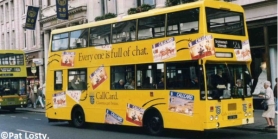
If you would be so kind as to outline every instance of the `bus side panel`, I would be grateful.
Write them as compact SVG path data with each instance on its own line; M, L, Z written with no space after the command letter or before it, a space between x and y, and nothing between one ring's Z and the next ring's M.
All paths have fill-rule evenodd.
M204 128L204 119L202 116L204 112L203 111L205 102L200 102L199 99L199 91L189 90L180 90L176 91L164 90L151 90L153 91L146 91L142 92L140 96L141 98L138 97L136 104L138 104L142 103L144 110L146 110L151 107L153 107L157 108L160 112L163 118L164 126L166 128L178 129L203 130ZM169 102L171 101L171 92L177 92L182 94L186 94L194 96L193 104L192 102L191 104L188 100L184 100L183 105L175 105L175 102ZM178 100L178 98L173 98L178 101L182 101L183 100ZM151 96L151 92L153 93L153 96ZM176 102L179 103L181 102Z
M67 79L68 81L66 74L67 76L67 71L65 70L63 70L63 80L62 84L63 84L62 90L54 90L54 85L55 81L54 80L56 79L54 73L56 72L49 70L47 75L47 79L48 81L46 85L47 89L46 90L46 117L52 119L66 120L70 120L71 118L70 114L74 103L72 99L66 94L66 85Z

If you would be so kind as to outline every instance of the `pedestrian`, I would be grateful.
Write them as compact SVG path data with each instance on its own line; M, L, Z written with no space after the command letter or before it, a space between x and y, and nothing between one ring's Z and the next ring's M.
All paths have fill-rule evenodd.
M26 86L27 96L27 107L32 107L33 104L31 98L31 90L29 85Z
M265 128L275 128L274 120L273 120L275 117L275 105L273 92L271 88L270 89L271 84L270 81L265 81L264 83L264 87L266 90L265 89L265 94L258 95L260 96L258 97L264 98L266 101L268 105L268 109L267 110L263 112L262 117L264 117L266 119L268 126Z
M36 105L38 101L39 101L42 108L44 109L44 104L42 102L42 91L40 88L39 91L37 86L39 85L35 85L34 88L35 99L34 108L36 108Z
M43 83L42 87L40 87L42 91L42 95L44 99L45 96L45 89L46 85L44 81L44 85Z
M36 104L35 103L36 97L34 91L34 85L32 84L30 85L29 86L29 98L31 101L33 109L34 108L36 108Z
M277 89L277 78L275 79L276 83L274 87L274 93L273 91L275 100L276 105L274 106L276 106L275 109L277 115L278 113L278 109L277 111L278 107L278 105L277 92L278 94Z
M40 92L39 95L39 100L42 107L44 110L44 103L41 101L44 99L45 95L45 81L43 85L39 87Z

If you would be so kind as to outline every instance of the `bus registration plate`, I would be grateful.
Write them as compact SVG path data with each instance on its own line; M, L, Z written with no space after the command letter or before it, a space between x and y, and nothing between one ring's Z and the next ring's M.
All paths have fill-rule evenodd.
M237 119L237 115L229 115L228 118L228 120L233 119Z
M8 105L12 105L16 103L14 101L10 101L9 103L8 101Z

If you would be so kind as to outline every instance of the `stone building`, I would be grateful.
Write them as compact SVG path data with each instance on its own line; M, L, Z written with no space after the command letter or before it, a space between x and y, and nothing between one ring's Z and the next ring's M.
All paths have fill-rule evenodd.
M39 7L41 1L33 0L0 0L0 20L1 26L0 30L1 34L0 41L0 49L2 50L17 49L24 50L28 57L27 65L28 81L34 81L34 79L41 82L44 77L44 73L43 69L44 69L42 65L37 65L37 71L35 75L31 73L31 69L30 67L33 59L43 59L44 55L43 54L43 47L40 32L39 16L38 16L36 25L35 30L31 30L25 29L26 15L27 10L28 6L32 6Z
M254 82L256 84L258 78L262 71L262 68L266 68L267 75L267 79L271 81L274 86L275 82L275 78L278 76L277 73L277 17L277 0L238 0L233 2L242 5L245 10L245 12L247 23L249 35L249 39L251 48L252 58L253 61L251 67L252 77L255 79Z
M277 0L267 0L269 1L261 0L225 0L242 5L246 12L246 16L250 40L252 56L253 60L252 65L252 75L255 82L261 72L261 65L266 65L267 69L267 78L273 82L275 78L270 77L277 77ZM127 15L127 11L131 8L135 8L143 4L148 4L155 8L161 8L165 7L165 3L167 0L102 0L84 0L80 1L76 0L69 0L69 20L64 21L56 19L55 4L55 0L43 0L42 17L41 23L42 25L42 30L44 37L44 43L45 49L48 49L49 39L49 34L52 29L65 27L90 22L95 22L95 18L98 16L101 16L107 13L113 13L119 16ZM45 50L45 56L47 53Z
M69 18L68 20L59 20L56 16L56 0L0 0L0 20L1 26L0 49L21 49L26 52L30 59L35 58L44 59L44 65L38 65L37 70L36 78L41 81L44 80L46 67L50 36L51 31L54 29L63 28L95 21L96 17L109 13L115 13L118 17L127 15L127 11L131 8L135 8L143 4L148 4L155 8L164 8L167 0L68 0ZM267 78L274 83L274 77L277 77L277 0L225 0L242 5L244 9L245 9L251 47L251 51L253 60L251 70L255 82L261 72L261 65L265 66L267 70ZM40 13L35 31L24 29L27 6L31 5L40 7ZM34 78L31 74L29 66L28 74L30 78Z

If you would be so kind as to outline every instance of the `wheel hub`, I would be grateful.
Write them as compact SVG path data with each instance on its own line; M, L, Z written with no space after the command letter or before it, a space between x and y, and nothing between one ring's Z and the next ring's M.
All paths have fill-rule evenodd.
M150 128L155 131L159 130L160 125L159 118L157 117L153 117L151 120L150 124Z

